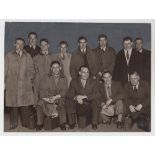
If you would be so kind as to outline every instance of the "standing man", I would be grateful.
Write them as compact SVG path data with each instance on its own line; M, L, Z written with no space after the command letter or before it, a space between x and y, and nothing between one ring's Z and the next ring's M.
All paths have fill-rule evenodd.
M34 105L34 100L32 88L32 82L35 73L34 68L33 62L31 56L23 49L24 47L25 42L23 38L17 38L15 42L15 49L8 53L5 57L5 79L6 99L6 106L10 108L10 129L15 129L18 125L18 115L20 111L22 126L25 127L29 127L30 119L29 121L31 110L31 106Z
M132 118L132 122L137 122L139 127L140 124L145 131L145 121L148 116L149 119L151 115L150 112L151 112L150 107L150 88L147 82L141 80L139 74L136 72L132 72L130 75L130 83L127 83L125 86L127 107L126 105L126 111L127 115L128 115Z
M59 121L61 130L66 130L65 124L66 122L65 100L65 96L67 92L68 88L67 79L63 75L61 72L61 68L62 69L59 62L57 61L52 61L51 65L50 66L50 72L47 76L47 74L42 78L40 83L39 86L39 100L37 108L37 131L38 131L42 129L44 120L44 116L49 117L56 117L58 114L59 118Z
M37 44L37 33L35 32L30 32L28 35L28 45L27 45L23 48L30 54L32 58L36 55L39 54L40 50L40 48Z
M137 58L137 63L138 67L137 71L139 74L142 80L144 80L150 83L151 81L151 51L147 50L143 48L143 39L139 37L135 39L135 47L138 55Z
M33 58L35 69L36 74L34 84L34 90L35 104L37 104L38 100L38 91L39 83L42 78L44 75L48 75L50 70L50 65L52 61L57 60L56 55L52 54L52 52L49 52L49 47L50 47L48 39L44 38L40 40L40 46L41 48L40 53Z
M94 73L93 72L94 67L93 63L94 65L94 59L92 53L92 52L87 45L87 38L83 36L81 36L80 38L79 36L78 43L78 48L73 54L71 59L70 68L70 72L72 79L76 79L78 77L79 71L80 66L84 65L88 67L89 67L90 72Z
M70 128L74 128L76 121L75 119L73 120L72 118L76 118L72 116L74 115L78 115L76 116L78 117L82 116L87 117L88 111L88 109L90 109L92 117L92 129L96 130L97 128L97 122L98 106L97 106L99 99L99 93L97 85L97 82L91 78L90 77L90 73L88 68L89 67L84 65L79 68L79 76L77 79L73 79L71 82L67 96L70 102L66 102L66 109L69 120L69 122Z
M68 43L65 41L61 41L59 44L59 53L57 54L59 59L60 59L61 62L63 66L64 74L66 77L68 82L68 86L69 86L72 78L71 79L70 70L70 66L71 58L72 56L70 52L69 54L68 47Z
M122 82L120 83L124 86L129 80L129 75L133 70L137 70L137 56L136 51L132 48L133 44L133 41L131 37L125 37L123 40L123 49L117 54L116 59L113 75L113 79L116 81Z
M101 78L104 71L108 71L113 72L113 70L115 62L116 52L113 48L108 46L108 39L106 35L104 34L102 34L98 36L98 40L99 46L92 51L94 51L95 61L95 69L93 74L94 76L94 78L99 78L99 79Z

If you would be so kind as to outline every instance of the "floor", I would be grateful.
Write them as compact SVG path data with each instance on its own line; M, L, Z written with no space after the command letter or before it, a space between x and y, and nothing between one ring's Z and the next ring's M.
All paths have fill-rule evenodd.
M119 129L115 126L117 125L113 123L111 125L107 126L102 124L98 125L98 129L96 130L92 130L91 125L90 125L85 128L81 129L76 126L75 128L71 130L69 129L68 129L64 132L143 132L142 130L137 128L136 124L131 128L133 129L127 130L123 129ZM12 130L8 129L10 128L9 115L8 113L5 113L4 130L6 132L35 132L35 129L28 129L24 127L21 126L20 120L19 119L19 124L17 128ZM50 131L51 132L63 132L59 129L61 128L57 128ZM41 131L42 132L46 132L43 128Z

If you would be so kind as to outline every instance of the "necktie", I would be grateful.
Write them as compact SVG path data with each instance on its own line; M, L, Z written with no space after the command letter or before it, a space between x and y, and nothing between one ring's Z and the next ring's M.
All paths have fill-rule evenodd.
M127 49L126 56L127 60L129 60L129 53Z
M133 89L136 93L137 91L137 90L136 86L133 86Z
M108 93L108 98L111 98L111 87L109 86L107 87Z

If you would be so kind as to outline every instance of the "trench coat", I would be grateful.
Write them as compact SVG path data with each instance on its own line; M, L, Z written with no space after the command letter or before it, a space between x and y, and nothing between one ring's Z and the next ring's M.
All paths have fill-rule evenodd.
M40 53L33 58L33 59L35 70L36 75L35 73L34 88L34 94L35 104L37 104L38 100L38 90L40 81L44 76L49 74L50 70L50 66L52 61L57 61L61 62L60 61L56 56L55 54L49 53L46 55L42 55L44 54Z
M34 77L34 73L35 74L33 62L31 57L24 49L21 58L14 50L6 54L5 59L5 81L6 99L6 106L9 107L17 107L33 105L34 104L34 100L32 86L32 81Z
M105 71L110 71L111 73L113 72L114 64L115 64L116 52L112 47L106 47L106 48L105 52L102 51L100 47L96 47L98 48L93 49L93 52L95 60L95 69L92 71L94 71L93 74L97 76L99 72L103 73Z
M63 66L64 75L66 76L68 83L68 87L69 87L71 80L72 80L70 72L70 65L72 54L71 53L67 53L67 55L63 60L60 56L60 53L57 54L58 59L60 59L61 63Z
M79 48L72 54L72 56L70 64L70 72L72 79L76 79L78 77L79 69L83 64L84 66L84 62L82 54ZM87 58L90 72L91 73L95 72L94 71L94 62L95 64L93 54L92 50L91 50L88 46L86 50L87 52Z

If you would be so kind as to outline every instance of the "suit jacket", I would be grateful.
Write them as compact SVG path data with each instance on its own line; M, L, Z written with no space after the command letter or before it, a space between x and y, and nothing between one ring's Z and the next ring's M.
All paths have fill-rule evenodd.
M142 104L143 106L142 111L145 112L149 112L150 110L149 111L150 105L150 88L147 82L140 80L139 82L139 86L137 91L134 91L132 85L129 83L128 82L125 86L126 99L127 111L128 111L130 105L134 105L135 106L139 104Z
M132 73L130 72L136 71L138 66L137 65L137 55L135 50L133 48L132 51L130 58L129 64L127 64L124 50L123 48L116 56L116 60L113 73L113 80L121 82L123 86L128 82L128 74Z
M147 49L142 49L142 53L138 52L137 53L137 63L138 67L137 71L140 75L141 79L146 80L144 81L150 82L151 80L151 51L145 50Z
M71 82L68 93L66 94L68 94L67 97L72 100L73 100L75 96L80 95L86 95L88 97L88 101L94 101L100 97L98 89L96 80L94 80L90 78L88 79L86 83L85 88L83 86L81 82L80 78L76 79L73 79Z
M118 101L119 100L123 100L124 98L124 94L123 89L120 83L115 81L112 81L111 88L111 97L114 103ZM100 90L101 99L102 100L100 101L105 103L107 100L107 96L105 87L104 83L102 83L99 90Z
M74 79L78 77L79 69L83 64L84 66L84 62L82 54L79 48L72 54L70 65L70 72L72 79ZM86 52L87 50L87 59L90 71L91 72L93 72L94 67L93 63L94 65L94 61L93 57L92 52L87 46Z
M38 46L37 45L35 49L32 48L28 45L27 44L24 48L31 56L32 58L38 54L40 53L40 47Z
M95 61L95 69L92 71L94 71L93 74L96 75L100 72L103 72L108 70L108 72L109 70L112 74L115 62L116 52L112 47L107 47L105 52L102 51L100 47L98 47L94 49L93 50Z

